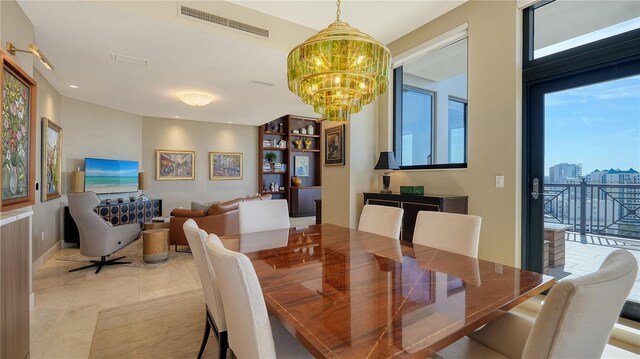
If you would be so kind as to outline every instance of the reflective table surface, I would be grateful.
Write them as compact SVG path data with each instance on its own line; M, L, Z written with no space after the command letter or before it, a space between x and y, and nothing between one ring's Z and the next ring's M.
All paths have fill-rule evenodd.
M244 253L251 259L262 287L268 309L315 357L372 358L405 357L425 357L438 351L487 323L531 297L548 289L555 283L552 277L499 264L329 224L323 224L306 227L247 234L222 239L226 248Z

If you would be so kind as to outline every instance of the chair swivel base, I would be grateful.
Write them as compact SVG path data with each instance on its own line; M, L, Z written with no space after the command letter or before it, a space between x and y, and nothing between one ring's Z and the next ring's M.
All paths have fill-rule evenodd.
M107 260L107 256L101 256L101 260L92 260L90 261L92 264L73 269L69 270L69 272L73 272L82 270L96 267L95 275L99 273L103 266L116 265L129 264L133 262L116 262L119 260L125 258L125 256Z

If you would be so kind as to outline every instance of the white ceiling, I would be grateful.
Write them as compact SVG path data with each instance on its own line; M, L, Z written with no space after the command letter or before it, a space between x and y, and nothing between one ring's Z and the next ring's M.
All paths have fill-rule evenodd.
M292 48L335 19L335 1L196 1L179 3L270 30L269 39L178 16L178 1L105 2L69 1L33 1L19 0L19 4L34 25L36 43L56 68L50 72L37 62L38 69L62 95L140 115L226 123L258 125L288 113L313 116L312 109L288 91L286 81L286 57ZM461 4L464 0L450 1L348 1L342 5L342 19L384 43L388 43ZM211 94L216 98L209 106L195 108L186 105L177 100L177 94L186 91L197 91ZM112 53L149 60L148 66L143 66L113 61ZM273 83L272 87L250 84L251 80Z

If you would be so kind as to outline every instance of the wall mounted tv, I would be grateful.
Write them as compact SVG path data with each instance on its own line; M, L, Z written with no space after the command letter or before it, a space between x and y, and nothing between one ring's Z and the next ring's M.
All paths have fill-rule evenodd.
M132 192L138 191L138 161L128 161L107 159L89 158L85 158L85 191L92 191L98 194L106 194Z

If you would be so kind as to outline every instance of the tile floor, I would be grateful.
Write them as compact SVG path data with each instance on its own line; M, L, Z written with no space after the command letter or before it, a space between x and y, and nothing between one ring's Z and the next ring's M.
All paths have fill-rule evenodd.
M155 269L136 268L122 266L106 267L97 275L91 270L69 273L69 269L79 267L81 263L56 260L58 258L76 254L79 248L64 248L39 269L33 276L33 290L35 297L35 306L31 313L31 359L50 358L71 359L88 357L91 344L99 312L104 309L111 308L193 290L201 287L195 264L191 256L182 256ZM315 217L291 218L291 225L299 227L315 224Z
M569 278L581 276L598 270L598 269L608 254L617 249L626 249L635 256L637 261L640 263L640 240L632 240L609 237L590 235L581 237L579 233L571 232L566 232L565 239L565 266L550 269L550 274L558 278ZM639 270L634 285L628 298L633 301L640 302L640 272Z

